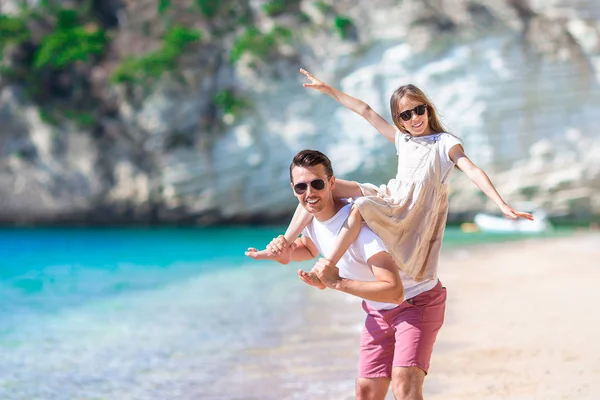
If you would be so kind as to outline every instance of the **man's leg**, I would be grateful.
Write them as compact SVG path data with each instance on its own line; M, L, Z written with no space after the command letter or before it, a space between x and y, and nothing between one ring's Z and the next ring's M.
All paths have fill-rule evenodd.
M395 344L392 374L392 390L397 400L423 400L422 392L424 379L428 369L437 334L443 324L446 300L446 291L439 282L436 286L430 290L420 294L405 302L398 308L399 312L391 311L385 314L387 318L392 318L395 332Z
M356 382L356 398L360 400L384 400L389 387L392 371L392 363L394 354L395 336L395 332L386 320L382 317L380 312L371 308L364 300L362 305L367 315L364 328L361 336L358 365L358 378Z
M384 400L389 387L390 379L381 377L383 378L358 378L356 382L356 400Z
M413 366L414 367L394 367L392 370L392 390L396 400L423 400L422 392L425 373L421 368Z

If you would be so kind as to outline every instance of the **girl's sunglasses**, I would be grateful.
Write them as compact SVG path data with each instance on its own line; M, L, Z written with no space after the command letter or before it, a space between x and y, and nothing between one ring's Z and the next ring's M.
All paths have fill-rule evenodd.
M428 105L424 104L416 107L410 110L407 110L400 113L397 115L404 121L408 121L412 118L412 114L413 112L417 115L419 116L424 114Z
M311 187L316 190L320 190L324 189L325 185L325 181L321 179L317 179L310 182L310 183L298 183L293 186L293 188L296 194L300 195L304 193L305 193L308 188L308 184L310 184Z

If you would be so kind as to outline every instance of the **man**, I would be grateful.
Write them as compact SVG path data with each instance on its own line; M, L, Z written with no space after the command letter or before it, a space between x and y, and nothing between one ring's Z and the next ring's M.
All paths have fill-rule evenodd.
M313 286L338 290L363 299L363 309L368 312L361 338L359 357L359 374L356 385L356 399L383 400L391 382L395 399L422 400L422 385L428 368L435 339L443 321L446 297L446 292L439 282L418 283L400 272L381 240L364 224L356 241L351 245L337 265L332 265L328 260L321 258L312 271L319 279L311 279L311 275L299 269L298 274L303 281ZM295 156L290 166L290 178L294 194L300 203L314 218L304 230L302 236L289 246L283 246L277 255L272 254L268 257L283 264L293 261L303 261L315 258L320 254L329 254L333 248L337 234L349 215L351 205L333 196L335 181L330 161L323 153L313 150L303 150ZM263 253L251 247L246 254L255 259L265 258Z

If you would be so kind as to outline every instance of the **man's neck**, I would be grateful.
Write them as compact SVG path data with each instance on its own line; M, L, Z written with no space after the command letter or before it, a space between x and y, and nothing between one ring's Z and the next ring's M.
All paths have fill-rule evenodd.
M322 210L320 213L313 215L320 222L324 222L330 219L335 215L336 215L339 210L349 203L341 201L334 199L331 205Z

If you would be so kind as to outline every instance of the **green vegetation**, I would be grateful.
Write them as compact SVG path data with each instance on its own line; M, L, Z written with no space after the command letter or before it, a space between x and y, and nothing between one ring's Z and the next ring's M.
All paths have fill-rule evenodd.
M171 6L171 0L159 0L158 2L158 6L157 10L159 14L159 15L163 15Z
M0 62L4 54L11 59L0 63L0 71L3 81L17 83L25 89L32 100L38 104L41 118L51 124L60 124L69 121L85 127L93 126L102 115L102 89L92 92L91 72L94 66L103 64L107 49L118 28L94 6L94 0L79 0L71 6L63 6L57 1L40 0L34 8L24 5L18 15L0 15ZM146 36L148 41L158 40L157 49L143 55L126 57L118 62L109 79L109 83L134 85L151 83L166 74L177 72L179 59L188 49L189 45L201 42L205 33L177 23L185 12L187 21L201 20L203 29L209 29L211 41L203 44L220 49L223 43L232 43L226 51L232 64L238 61L245 55L251 55L254 67L276 56L279 46L292 40L292 30L278 25L269 31L261 31L254 26L256 15L247 3L233 0L198 0L182 5L173 0L157 0L153 6L160 16L158 21L141 20L138 33ZM222 115L236 118L251 106L242 93L231 88L218 91L211 100ZM269 18L283 14L296 15L304 22L310 22L310 17L299 11L300 0L270 0L263 3L262 10ZM156 38L156 32L162 25L166 27L162 37ZM326 2L322 2L321 9L333 9ZM3 51L14 46L17 51Z
M250 27L234 42L230 51L230 60L235 63L240 59L245 52L250 52L255 55L260 57L269 53L271 45L267 44L264 39L266 37L256 28Z
M202 14L209 18L213 18L218 14L220 7L219 0L196 0L196 3Z
M53 13L48 10L50 18L57 19L52 29L42 40L34 51L32 59L33 63L24 67L28 68L39 69L44 67L61 68L78 61L87 61L91 55L103 53L107 41L105 34L95 23L88 23L84 26L79 22L80 16L76 10L66 9L57 9ZM26 12L21 16L13 17L0 14L0 52L8 44L20 45L31 39L29 30L27 26L26 18L38 19L44 19L44 13L33 14L35 13Z
M87 126L87 127L91 126L95 123L95 119L94 115L88 112L68 109L63 112L64 117L72 121L81 126Z
M90 113L74 110L83 104L92 104L88 100L76 99L77 106L69 105L67 101L54 99L55 104L50 108L45 100L52 97L55 89L63 92L62 96L77 96L78 88L85 87L88 78L73 71L67 72L72 82L70 87L61 86L53 79L76 62L92 63L102 55L108 42L107 36L90 14L89 2L76 9L65 8L51 5L46 1L42 1L40 7L34 9L23 7L20 14L15 16L0 15L0 59L3 58L5 46L18 46L17 56L1 67L1 72L4 79L21 84L32 98L40 103L40 115L44 120L57 124L65 118L82 125L90 125L94 123L94 117ZM37 35L33 36L30 32L30 22L36 27Z
M245 32L234 42L230 51L230 60L234 63L240 60L244 53L249 53L256 57L260 58L267 57L275 48L277 44L291 39L292 33L289 29L280 26L276 26L268 33L263 33L254 27L247 28Z
M329 13L333 11L333 7L325 2L320 0L321 1L316 1L312 4L322 13L325 14Z
M352 21L347 17L343 16L336 16L335 20L334 21L334 28L335 30L343 40L348 38L350 29L354 26Z
M53 124L58 124L58 120L55 115L46 108L44 107L40 107L39 110L39 116L42 121L48 124L55 125Z
M213 99L213 103L225 114L231 115L236 119L243 111L249 107L248 101L242 97L236 94L233 90L229 89L225 89L218 92Z
M189 29L180 25L176 25L169 29L163 37L163 45L160 49L138 58L131 57L124 60L121 65L117 68L111 77L112 83L137 83L161 77L165 72L170 72L176 68L176 61L183 52L186 46L201 39L202 35L200 31Z
M26 22L24 19L16 17L12 17L5 15L0 15L0 53L6 45L13 44L17 45L29 40L29 31L27 28Z
M84 26L78 22L78 13L74 10L63 10L58 12L56 25L51 33L44 37L36 53L33 66L37 69L46 67L61 68L78 61L87 61L90 56L94 54L99 54L103 52L107 41L104 31L100 29L96 24L91 23Z
M309 23L312 21L309 15L304 12L301 11L296 14L296 15L300 22L305 23Z
M263 5L263 9L268 16L273 17L281 14L285 12L289 5L290 1L282 0L273 0Z
M55 104L50 106L46 105L40 105L39 112L40 119L46 123L52 125L57 125L66 120L70 121L81 127L92 127L96 122L96 117L90 112L75 109Z

